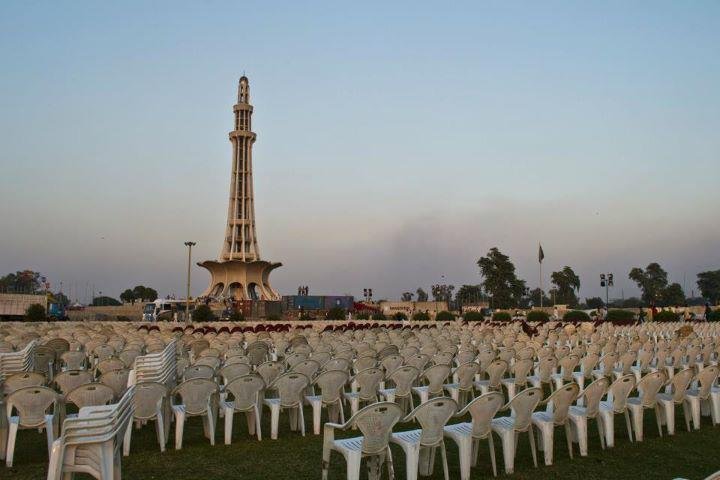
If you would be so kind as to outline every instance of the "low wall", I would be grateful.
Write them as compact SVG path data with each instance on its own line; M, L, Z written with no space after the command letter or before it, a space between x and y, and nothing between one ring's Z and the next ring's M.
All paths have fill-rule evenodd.
M117 320L121 317L134 321L142 321L142 316L143 302L133 304L126 304L119 306L90 306L86 307L82 310L67 310L68 318L72 321L107 320Z

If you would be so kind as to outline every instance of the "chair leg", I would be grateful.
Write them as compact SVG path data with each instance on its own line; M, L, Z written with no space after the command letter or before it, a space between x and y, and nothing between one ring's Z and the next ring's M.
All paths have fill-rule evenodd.
M166 442L165 423L162 415L156 416L156 428L157 438L160 448L161 452L165 452ZM128 451L129 449L129 434L128 436ZM132 429L128 428L128 432Z
M257 405L255 405L253 411L255 423L255 432L257 436L258 441L262 441L261 422L260 415L258 409Z
M565 427L567 445L568 445L569 456L572 460L573 456L573 444L571 428L572 428L570 424L569 420L566 420Z
M514 471L514 463L515 441L516 433L513 431L504 431L501 435L505 468L505 474L512 474Z
M493 476L496 477L497 475L496 457L495 454L494 442L493 437L491 432L488 438L489 447L489 451L493 473Z
M316 400L312 400L311 404L313 411L313 431L314 435L319 435L320 433L321 416L322 402ZM332 407L328 406L328 410Z
M13 417L9 419L9 425L7 441L6 454L6 467L12 467L13 465L14 453L17 434L19 427L19 417Z
M185 416L184 412L176 412L175 415L175 449L179 451L182 447L184 426L185 420Z
M132 428L130 425L126 430L123 442L123 456L129 456L130 452L131 438L132 432Z
M624 413L625 419L626 421L626 425L628 436L631 442L633 442L633 434L629 411L626 409ZM642 425L642 419L640 424Z
M225 445L230 445L232 440L232 435L234 415L234 408L224 408L224 441Z
M305 435L305 429L304 412L302 407L302 403L300 403L297 408L298 408L298 420L302 436L304 437Z
M531 449L533 460L534 465L537 469L538 466L537 459L537 454L535 441L532 422L529 427L529 433ZM549 449L552 453L552 450L551 445ZM546 448L548 447L546 444Z
M394 466L393 462L392 455L389 445L388 445L387 449L386 458L386 462L388 474L388 479L390 480L394 480Z
M663 435L662 430L662 421L663 411L662 413L663 406L656 403L655 410L656 421L660 437L664 436ZM665 415L667 422L669 430L671 420L674 424L674 402L671 401L664 407L665 411Z
M445 445L444 441L443 441L440 446L441 450L441 454L443 465L444 479L446 480L450 480L447 459L447 454Z
M276 440L278 435L278 431L279 417L280 409L278 404L271 404L270 408L271 414L271 439Z
M321 475L322 480L328 480L328 474L331 451L330 447L328 442L323 441L322 464L322 477ZM348 476L349 478L350 466L350 460L348 460Z

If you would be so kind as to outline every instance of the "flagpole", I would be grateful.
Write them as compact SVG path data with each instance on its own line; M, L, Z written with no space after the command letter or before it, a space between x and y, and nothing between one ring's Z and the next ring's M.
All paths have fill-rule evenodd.
M542 266L542 258L539 254L539 270L540 280L539 278L540 284L540 304L541 310L543 307L543 302L544 292L543 287ZM539 242L539 253L541 250L541 245Z

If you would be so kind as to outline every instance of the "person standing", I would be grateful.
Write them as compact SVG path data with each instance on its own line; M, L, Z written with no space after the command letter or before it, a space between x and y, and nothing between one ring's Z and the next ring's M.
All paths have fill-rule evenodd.
M712 313L712 310L709 302L706 302L705 307L704 315L705 321L709 321L710 317Z

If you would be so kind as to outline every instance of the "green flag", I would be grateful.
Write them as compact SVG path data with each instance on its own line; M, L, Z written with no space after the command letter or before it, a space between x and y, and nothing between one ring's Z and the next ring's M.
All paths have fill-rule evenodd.
M545 258L543 250L541 245L539 243L539 248L538 257L539 263L542 263L543 259Z

